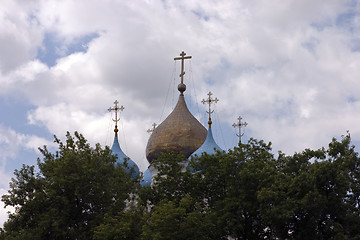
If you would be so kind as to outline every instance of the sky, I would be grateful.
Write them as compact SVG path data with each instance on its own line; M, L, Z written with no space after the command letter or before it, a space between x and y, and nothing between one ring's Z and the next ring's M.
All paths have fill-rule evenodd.
M233 148L237 143L238 130L231 127L240 115L248 124L243 130L243 142L251 138L272 142L274 155L279 151L289 155L307 148L316 149L327 146L333 137L339 139L348 131L358 152L360 147L360 1L356 0L220 0L185 1L155 0L106 0L102 1L92 0L81 1L69 0L1 0L0 8L0 194L6 194L14 169L20 169L23 164L36 165L37 158L42 158L37 148L46 145L55 153L54 135L63 140L67 131L82 133L92 146L96 143L111 146L114 135L113 115L108 110L116 99L124 108L119 125L119 139L122 150L144 171L148 165L144 154L149 135L146 130L151 128L152 123L161 123L175 106L178 96L177 86L180 82L180 62L173 59L183 51L193 59L185 61L184 83L188 86L185 95L188 107L203 125L207 127L207 107L200 103L210 90L219 101L213 108L213 134L216 142L224 150ZM0 204L0 224L6 220L6 212Z

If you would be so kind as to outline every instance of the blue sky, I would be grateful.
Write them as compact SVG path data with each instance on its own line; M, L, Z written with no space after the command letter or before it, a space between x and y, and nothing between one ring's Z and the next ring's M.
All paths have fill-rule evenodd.
M281 150L290 155L308 148L317 149L328 144L333 137L339 138L349 130L356 149L360 149L360 6L359 1L335 0L288 0L241 0L167 1L155 0L133 1L109 1L37 0L29 1L3 0L0 9L0 193L6 193L14 169L19 169L24 164L36 164L36 159L40 156L37 148L46 145L53 147L53 134L63 139L67 131L80 131L92 144L111 145L113 138L113 123L108 109L116 99L126 108L121 114L120 143L124 152L138 164L141 170L146 169L145 148L149 135L146 131L153 122L160 123L171 111L177 101L180 65L172 60L183 50L193 58L185 64L186 99L193 114L206 126L207 122L206 108L200 102L210 90L220 100L214 108L213 123L214 138L222 149L232 148L237 143L236 130L231 126L240 114L249 125L245 129L244 141L252 137L272 142L274 153ZM5 209L0 216L0 221L6 218Z

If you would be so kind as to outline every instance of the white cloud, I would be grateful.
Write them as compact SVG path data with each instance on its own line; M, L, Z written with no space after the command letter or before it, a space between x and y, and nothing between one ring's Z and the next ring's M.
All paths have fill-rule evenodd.
M8 206L5 208L4 209L5 205L1 200L0 203L0 227L2 227L4 222L8 219L8 212L15 212L15 209L12 207ZM7 189L1 188L0 189L0 196L3 196L4 194L8 194Z
M43 126L60 137L67 131L80 131L93 143L97 142L111 144L113 124L109 124L109 115L106 110L116 98L126 109L122 115L126 139L121 140L122 149L139 165L147 165L143 157L148 136L146 130L161 117L170 81L178 83L179 63L175 63L177 72L173 72L173 58L182 50L193 56L192 67L186 61L186 94L201 100L210 89L220 100L217 107L222 122L230 126L240 114L249 124L248 129L255 137L273 142L275 151L281 149L289 153L308 147L319 147L327 144L333 136L339 136L349 129L355 141L360 139L360 131L357 123L359 108L360 71L359 52L352 51L359 29L359 7L351 5L349 1L295 1L200 1L164 1L122 2L109 0L105 2L91 1L35 1L20 8L20 13L9 19L3 14L0 18L7 28L0 36L5 36L0 42L10 48L16 43L26 53L8 62L7 71L2 70L0 76L6 87L1 90L0 94L5 95L12 89L20 90L35 107L28 115L30 123ZM89 42L86 52L76 53L57 59L56 65L49 68L34 58L45 32L50 32L63 41L61 46L66 47L76 38L92 33L98 33L98 37ZM355 11L355 17L349 22L353 27L342 28L338 23L338 16ZM17 34L23 36L22 40L8 45L9 39ZM18 6L7 1L11 6L3 9L2 14ZM169 95L177 96L176 85L171 87ZM169 113L172 104L167 103L165 113ZM34 145L42 143L33 138Z
M11 163L16 158L19 153L21 149L25 149L33 151L38 154L38 147L42 147L44 145L53 146L52 142L46 139L39 137L35 135L28 135L17 132L10 128L5 127L0 124L0 186L7 186L9 182L12 173L7 172L8 167Z
M42 39L42 30L35 19L31 18L27 4L17 4L17 2L10 0L5 0L1 2L0 11L0 23L1 27L0 34L0 53L1 51L0 60L0 72L5 73L14 70L17 66L22 65L36 56L37 50L41 43Z

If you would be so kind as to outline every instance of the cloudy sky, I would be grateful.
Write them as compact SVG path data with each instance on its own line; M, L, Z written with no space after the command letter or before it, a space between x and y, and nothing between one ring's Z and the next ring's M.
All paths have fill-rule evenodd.
M120 144L124 152L138 164L141 170L146 169L145 149L149 135L146 131L153 122L159 123L165 119L175 105L178 95L176 87L179 82L180 63L173 60L183 50L193 58L185 63L186 98L191 111L206 126L206 110L201 101L209 90L220 100L215 107L213 130L216 141L224 149L232 148L237 144L236 130L231 126L240 114L248 124L243 141L251 137L272 142L274 153L280 150L288 154L301 151L306 148L318 148L327 145L333 137L340 138L348 129L358 152L360 147L360 2L356 0L221 0L183 1L151 0L137 1L106 0L102 1L46 0L1 0L0 10L0 194L5 193L14 169L19 169L24 164L36 164L37 157L41 157L37 148L44 145L53 146L53 134L63 139L67 131L80 131L92 144L99 143L103 146L112 144L114 126L111 114L107 110L116 99L126 108L121 114L120 133ZM0 218L1 223L5 217L4 212Z

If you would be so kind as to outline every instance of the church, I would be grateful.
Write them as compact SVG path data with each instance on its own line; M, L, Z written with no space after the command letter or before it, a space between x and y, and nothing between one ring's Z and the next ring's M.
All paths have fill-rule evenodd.
M211 115L213 112L211 105L219 101L217 98L213 99L210 91L207 99L202 100L202 104L208 104L208 126L207 130L192 114L188 108L184 96L186 89L184 82L184 60L192 57L187 55L183 50L179 57L174 58L174 60L181 60L180 84L178 85L179 97L176 106L166 119L155 128L155 125L146 147L146 157L149 163L147 170L143 174L143 178L141 181L141 186L151 186L153 177L157 175L157 168L153 165L160 153L170 151L176 153L181 153L188 159L195 155L200 156L204 152L210 155L222 150L217 144L213 138L211 126L212 124ZM116 157L116 164L123 164L127 159L127 165L125 169L127 173L131 173L131 177L134 178L139 174L139 169L136 163L123 152L118 141L118 130L117 123L119 120L116 112L124 110L123 106L119 107L117 101L114 101L115 107L107 109L110 111L115 111L115 136L111 150Z

